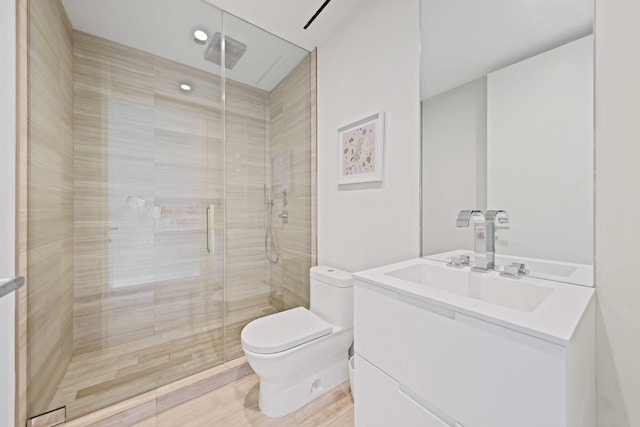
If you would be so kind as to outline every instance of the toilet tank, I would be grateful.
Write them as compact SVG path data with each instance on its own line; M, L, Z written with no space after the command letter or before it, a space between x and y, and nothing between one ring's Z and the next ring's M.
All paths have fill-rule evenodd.
M348 328L353 328L353 281L352 274L338 269L326 266L318 266L310 268L310 310L324 320L333 325Z

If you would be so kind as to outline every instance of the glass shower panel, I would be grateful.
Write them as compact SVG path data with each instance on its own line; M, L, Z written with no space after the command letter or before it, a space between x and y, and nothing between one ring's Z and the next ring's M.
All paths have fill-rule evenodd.
M311 235L311 146L310 57L309 52L226 12L223 16L226 53L225 84L226 186L227 215L226 292L226 357L230 359L243 355L240 339L241 329L253 319L292 307L309 305L309 269L311 265L310 241ZM288 214L288 222L283 219Z
M222 82L220 66L205 60L206 47L193 42L193 30L199 28L212 35L222 31L222 12L199 0L138 0L134 8L129 0L87 0L83 2L30 0L30 135L29 250L29 417L64 406L69 420L224 362L224 174ZM190 92L179 88L188 83Z
M106 145L107 185L108 259L107 282L109 289L122 290L154 283L154 239L153 206L154 184L153 180L154 164L154 108L152 104L145 104L115 95L108 97L106 109L107 140Z
M65 406L67 421L243 355L239 332L252 319L296 306L309 306L309 268L311 264L311 144L310 53L200 0L82 0L29 0L29 101L28 312L29 368L28 417ZM194 39L195 29L208 34L205 42Z

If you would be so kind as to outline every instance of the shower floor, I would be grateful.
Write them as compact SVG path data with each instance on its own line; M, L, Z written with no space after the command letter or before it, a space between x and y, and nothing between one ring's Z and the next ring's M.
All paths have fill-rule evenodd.
M133 343L116 345L73 357L49 407L54 408L66 406L67 419L93 412L104 407L214 366L223 363L223 353L222 324L206 328L201 328L188 334L182 333L154 335L138 340ZM227 361L243 355L240 340L240 333L243 326L251 320L278 311L270 305L265 304L253 307L235 315L231 313L226 323Z

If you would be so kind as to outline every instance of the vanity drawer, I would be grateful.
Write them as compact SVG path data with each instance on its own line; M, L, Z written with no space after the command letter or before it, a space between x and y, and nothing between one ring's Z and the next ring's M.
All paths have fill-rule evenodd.
M549 427L566 425L566 348L415 299L356 281L354 292L355 320L355 351L381 370L425 401L454 418L465 427L484 426L490 427L513 426Z
M448 424L433 414L402 391L398 383L390 377L365 360L356 356L357 373L355 379L358 392L356 399L355 412L355 426L377 427L402 426L410 427L414 426L427 427L448 427Z

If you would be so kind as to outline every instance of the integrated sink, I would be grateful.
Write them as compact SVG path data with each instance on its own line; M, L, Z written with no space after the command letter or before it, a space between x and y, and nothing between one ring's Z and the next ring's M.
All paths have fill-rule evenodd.
M354 293L360 288L372 289L418 307L426 309L461 322L473 324L474 318L552 342L565 345L571 341L582 316L596 291L590 287L573 285L546 280L528 275L520 278L502 277L498 271L480 272L472 271L469 266L459 268L451 267L440 261L422 258L417 258L354 273Z
M443 265L417 264L386 272L383 274L396 278L434 289L482 301L515 310L526 312L532 312L553 293L553 289L529 283L525 281L501 277L494 273L482 273L472 272L469 268L459 269L448 267Z

